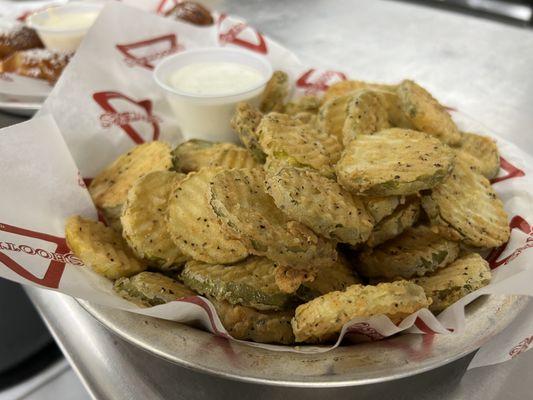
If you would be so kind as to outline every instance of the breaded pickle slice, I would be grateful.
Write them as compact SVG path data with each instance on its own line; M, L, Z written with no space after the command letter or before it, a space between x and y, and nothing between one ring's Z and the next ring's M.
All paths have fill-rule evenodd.
M186 173L199 170L204 167L221 167L229 169L234 168L251 168L258 165L251 153L246 149L231 143L211 143L201 140L193 139L180 145L173 151L174 159L174 165L177 170Z
M142 307L149 307L164 304L182 298L197 295L178 281L160 273L150 272L145 271L128 278L124 277L116 280L113 288L120 296Z
M437 139L425 133L397 128L392 128L370 135L362 136L348 144L336 166L337 177L340 184L348 190L358 194L376 196L401 195L414 194L421 190L432 188L442 182L448 175L453 167L454 153L449 147L443 144Z
M365 249L360 255L356 269L363 276L373 278L379 277L391 279L398 277L409 279L415 276L423 276L447 265L452 262L458 257L460 249L458 243L448 240L433 232L429 227L419 226L406 229L402 234L376 247Z
M401 107L399 98L395 93L388 91L373 89L361 90L353 92L346 108L346 119L344 123L342 132L343 142L345 146L352 140L361 135L365 135L372 134L379 131L393 127L398 127L407 129L411 129L412 125Z
M122 232L122 225L120 219L122 212L123 203L119 205L114 207L100 208L101 213L104 218L106 225L112 228L116 231L120 233Z
M347 103L345 112L346 116L342 130L342 135L344 146L347 146L349 142L362 135L369 135L392 127L389 119L388 110L381 96L377 92L369 90L362 90L354 93Z
M276 266L276 285L283 291L287 293L293 293L300 299L304 301L309 301L314 298L333 291L343 290L348 286L362 282L359 278L352 267L344 257L339 256L338 260L331 264L325 267L317 269L309 273L305 271L292 269L280 266Z
M366 89L380 90L384 91L393 92L396 90L396 85L381 84L355 80L344 80L336 83L330 86L324 95L324 101L328 101L334 98L352 93L357 90Z
M317 114L321 104L321 100L318 96L314 95L305 95L288 103L285 105L284 112L290 115L294 115L305 112L306 113Z
M210 296L220 301L227 301L232 304L239 304L261 310L280 310L289 308L295 304L295 297L280 290L276 284L275 279L276 264L265 257L252 257L231 265L218 265L208 264L197 261L191 261L187 262L180 276L183 281L187 286L201 294Z
M297 291L303 283L313 281L315 278L316 271L308 271L300 269L296 269L279 265L275 269L275 282L277 286L282 292L287 293L293 293Z
M489 284L491 279L491 272L488 264L478 253L473 253L461 257L447 267L440 269L431 275L414 279L411 281L423 288L427 296L433 300L429 310L435 313L439 313L466 295Z
M121 214L121 208L126 198L128 191L137 179L153 171L166 171L172 169L173 166L170 146L163 142L155 141L136 146L131 150L119 157L96 176L90 184L88 189L95 205L103 212L106 219L110 219L109 223L116 227L119 222L118 220Z
M350 286L344 291L335 291L316 298L309 302L297 307L292 323L293 331L297 342L322 342L335 339L344 324L357 317L367 317L384 314L390 318L393 322L397 323L410 314L422 308L428 307L432 302L426 296L422 287L407 281L396 281L391 283L381 283L375 286L369 285L365 286L358 284Z
M259 169L221 171L212 179L211 188L211 205L219 218L230 228L231 232L246 243L251 253L264 256L285 266L309 270L323 265L327 265L336 259L336 251L333 244L316 235L301 223L288 219L284 213L276 207L273 199L267 193L265 189L265 173Z
M343 143L343 129L347 116L347 110L350 103L353 98L353 94L345 94L345 95L333 97L323 103L319 110L317 121L317 125L321 132L322 132L329 136L335 137L341 143Z
M365 196L361 198L368 212L373 219L375 224L379 223L382 219L392 214L397 207L405 202L405 198L402 196L389 196L379 197Z
M378 89L373 89L374 93L378 95L382 103L387 111L388 119L391 126L396 127L407 129L414 129L414 128L409 118L405 113L402 107L400 99L398 95L395 91L382 90Z
M224 327L233 338L241 340L248 340L260 343L286 344L294 344L294 337L291 325L291 319L294 315L294 310L280 311L260 311L249 307L238 305L233 305L229 302L210 299L213 304Z
M342 148L337 138L320 132L313 126L285 114L271 113L264 116L259 125L258 132L260 144L264 151L269 157L288 166L305 167L313 169L326 176L330 176L334 174L333 166L340 156Z
M266 161L266 156L259 143L259 140L257 132L257 128L263 116L261 112L253 106L247 103L243 102L239 103L231 120L231 126L238 135L243 145L247 148L258 163L262 164Z
M436 137L446 144L455 145L461 141L461 135L457 127L449 114L444 107L435 100L429 92L411 80L404 80L398 87L397 92L399 96L403 110L416 130L423 131Z
M480 160L475 157L471 154L465 151L460 148L454 148L455 156L456 159L461 159L464 164L469 166L472 171L477 173L483 175L483 166Z
M123 207L121 219L123 237L138 257L145 260L152 266L165 270L182 264L188 259L174 243L170 237L167 227L166 214L169 197L177 183L186 178L184 174L171 171L155 171L137 180L129 191Z
M470 246L482 248L490 248L499 246L508 241L510 232L507 220L507 215L503 208L503 204L492 188L488 179L477 172L475 167L470 164L469 157L464 157L458 151L453 171L445 181L431 190L432 191L422 197L422 205L431 221L432 226L436 227L442 235L452 240L459 240Z
M284 104L285 100L288 96L290 87L288 75L284 72L279 70L274 72L271 78L267 83L264 91L261 97L260 104L260 112L267 113L273 111L282 112L284 108Z
M296 292L296 296L297 296L304 301L309 301L316 297L335 291L341 291L354 284L361 283L361 281L346 259L340 255L338 260L327 267L318 269L314 274L314 279L309 281L303 282Z
M183 253L196 260L215 264L220 263L232 263L245 258L248 254L246 247L241 241L228 235L221 222L214 213L209 203L209 185L215 175L223 169L219 168L204 168L197 172L191 173L183 180L178 183L170 197L167 208L167 228L173 241Z
M316 127L317 116L318 115L310 112L300 112L293 115L292 114L293 118L301 122L301 123L308 124L314 127Z
M177 145L172 152L173 162L175 170L185 173L196 170L195 154L211 147L217 143L200 139L191 139Z
M485 176L487 179L491 179L497 176L500 168L500 158L496 142L491 138L473 133L468 133L464 132L462 135L462 140L458 148L468 153L478 160L477 165L481 174Z
M146 266L143 262L137 259L122 237L116 231L100 222L92 220L86 219L80 216L72 216L67 221L65 229L66 241L69 248L76 256L82 260L84 264L92 269L97 273L109 279L116 279L131 276L145 270Z
M300 222L311 228L315 233L338 242L347 243L354 245L366 241L373 227L373 222L362 201L345 190L334 181L325 177L314 171L289 167L281 169L277 174L267 176L267 191L272 196L277 207L285 213L289 218Z
M404 230L410 227L416 223L420 214L420 202L418 198L410 199L404 204L396 208L394 212L380 221L373 229L366 243L367 246L374 247L401 234Z

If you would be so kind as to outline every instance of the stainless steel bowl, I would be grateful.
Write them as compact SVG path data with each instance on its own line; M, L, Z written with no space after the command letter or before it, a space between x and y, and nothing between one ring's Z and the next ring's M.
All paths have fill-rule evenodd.
M467 326L464 333L445 335L402 335L382 341L343 346L329 352L312 355L270 351L226 340L196 328L182 324L95 305L85 301L78 302L101 323L124 339L158 356L186 367L219 376L238 380L272 385L310 387L330 387L371 384L410 376L442 366L476 350L506 327L527 304L528 298L517 296L493 296L478 299L467 307Z

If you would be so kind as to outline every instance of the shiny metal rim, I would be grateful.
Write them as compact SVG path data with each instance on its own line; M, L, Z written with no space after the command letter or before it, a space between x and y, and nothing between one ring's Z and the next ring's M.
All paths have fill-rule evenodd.
M98 321L125 340L157 356L188 368L235 380L271 385L301 387L331 387L363 385L403 378L434 369L458 359L476 350L509 325L512 321L527 304L528 298L517 296L491 296L479 299L467 308L467 326L465 332L459 335L402 335L382 341L341 347L326 353L310 355L270 351L222 339L193 327L182 324L95 305L83 300L77 300Z
M0 101L0 110L10 113L18 115L27 116L32 116L35 112L39 111L42 106L43 102L36 101L32 102L27 102L5 101Z

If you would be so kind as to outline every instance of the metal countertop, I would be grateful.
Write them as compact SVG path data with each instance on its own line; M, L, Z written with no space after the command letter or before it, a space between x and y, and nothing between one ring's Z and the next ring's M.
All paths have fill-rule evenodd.
M309 65L339 69L358 79L393 82L409 77L419 81L444 103L460 110L533 154L533 143L528 132L533 126L533 31L514 27L459 14L391 1L321 0L264 1L254 0L227 0L217 7L242 16L263 32L292 49ZM284 389L233 382L190 371L156 358L117 338L103 328L72 299L64 295L28 287L27 291L75 369L94 397L101 399L155 399L162 398L195 399L252 398L256 399L299 398L323 398L327 392L317 389ZM528 378L533 365L533 351L505 364L471 370L465 374L468 358L419 376L379 385L352 388L328 389L327 394L341 398L440 399L531 399L533 384Z

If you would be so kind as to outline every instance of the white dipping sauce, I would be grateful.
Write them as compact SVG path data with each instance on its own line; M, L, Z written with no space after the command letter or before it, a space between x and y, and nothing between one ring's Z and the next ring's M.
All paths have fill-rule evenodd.
M47 18L42 21L41 25L46 28L51 28L59 30L72 30L89 28L94 22L98 15L98 12L86 12L64 13L55 13L52 8Z
M249 66L237 63L229 62L201 62L187 65L179 69L171 74L168 79L170 85L179 91L193 95L198 95L203 96L230 95L244 92L255 87L262 82L263 77L259 71Z
M30 15L27 23L38 32L37 33L47 49L56 51L71 52L75 51L81 42L86 33L96 20L101 9L101 6L89 3L82 3L72 2L61 6L55 7Z

